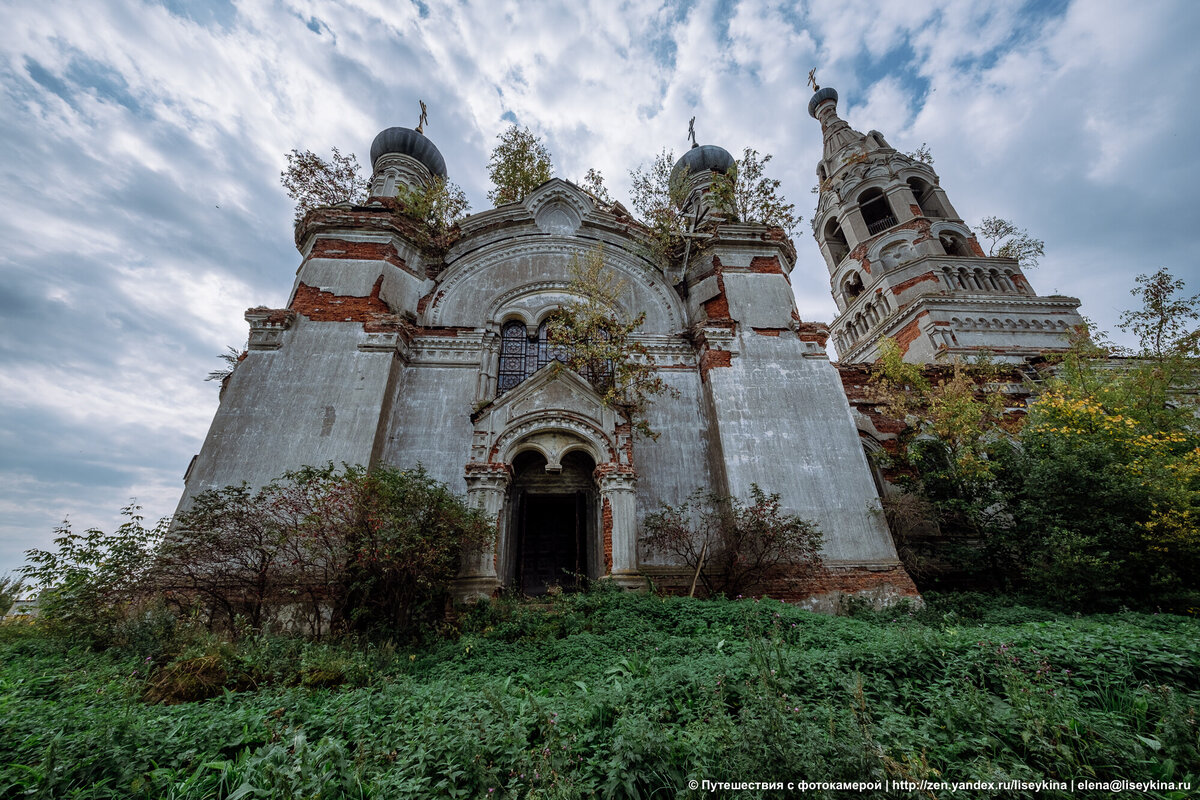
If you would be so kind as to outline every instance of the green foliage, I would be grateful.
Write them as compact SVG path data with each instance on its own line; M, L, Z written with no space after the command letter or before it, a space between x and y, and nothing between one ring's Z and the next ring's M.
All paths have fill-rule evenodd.
M921 365L905 362L897 341L889 338L883 341L871 384L872 398L882 403L884 413L907 422L910 429L904 444L908 446L897 454L901 460L922 461L926 468L933 466L933 451L940 451L947 479L968 482L991 478L995 464L986 455L1004 435L1012 432L1016 424L1005 414L1006 400L996 387L1003 370L985 353L969 363L957 360L947 367L928 373Z
M382 465L369 472L358 466L307 468L289 472L260 491L236 486L202 493L179 519L157 557L154 575L155 585L185 606L199 604L207 618L224 618L228 630L237 631L240 619L257 632L286 606L296 622L306 620L310 634L319 635L330 626L364 629L383 628L396 637L414 636L440 616L463 549L480 545L492 533L489 523L422 468L404 470Z
M231 376L239 363L243 360L247 353L248 342L241 348L227 346L226 352L218 355L226 366L209 372L205 379L207 381L219 381L223 387L225 381Z
M382 630L399 640L417 637L439 624L463 549L476 547L495 534L488 521L420 467L404 471L383 465L369 472L358 466L330 466L302 467L255 491L244 485L202 492L168 529L167 520L146 529L135 505L123 510L128 520L111 535L95 529L77 535L66 523L58 532L55 551L30 550L23 576L39 588L39 622L99 645L115 645L156 658L175 654L203 626L237 637L274 627L303 628L316 638L338 629Z
M829 618L773 601L704 601L648 596L582 593L531 606L508 600L487 602L464 618L462 635L406 649L257 637L243 638L225 656L233 666L225 690L204 699L159 706L142 701L144 689L169 669L117 651L90 652L23 627L0 635L0 795L112 798L342 797L409 798L448 797L559 798L676 796L690 780L859 780L913 778L965 781L1068 779L1193 781L1200 775L1196 710L1200 705L1200 624L1195 619L1131 613L1077 617L1018 605L1002 598L930 596L928 606ZM334 661L363 665L362 680L332 690L303 683L306 666ZM239 684L246 669L259 676L255 683Z
M579 185L597 201L601 207L611 207L614 202L607 189L604 183L604 179L600 171L590 167Z
M7 576L0 576L0 617L6 616L15 600L19 599L25 589L24 583L20 579L5 575Z
M26 552L27 564L20 570L25 580L38 590L38 621L57 629L69 629L84 640L103 645L109 643L114 628L142 596L141 582L151 566L154 549L163 538L166 528L165 520L150 528L145 527L139 506L131 504L121 510L125 521L111 534L93 528L81 533L75 532L67 520L57 529L53 550L32 549Z
M366 179L361 175L361 168L354 154L343 155L334 146L331 159L327 161L311 151L293 150L285 155L287 166L281 173L281 182L289 198L296 202L295 217L298 222L306 213L316 208L336 205L342 203L360 203L365 201L368 187Z
M1038 266L1039 260L1044 254L1044 241L1033 238L1027 231L1018 228L1009 220L990 216L982 219L976 230L989 244L988 255L1015 259L1022 268L1032 268Z
M786 565L793 569L819 565L823 535L812 523L781 511L779 494L768 494L752 483L749 504L737 498L699 490L683 503L675 506L665 504L646 518L644 540L650 547L682 559L693 572L697 571L709 596L740 596L754 591L774 568Z
M1030 410L1022 435L1022 490L1015 499L1021 519L1039 533L1019 537L1018 545L1029 552L1031 580L1064 601L1085 604L1115 599L1153 598L1165 593L1200 590L1195 574L1200 562L1200 427L1189 408L1172 408L1163 401L1174 393L1167 376L1178 376L1179 370L1162 368L1151 359L1124 366L1096 358L1092 346L1082 341L1069 353L1059 377L1050 380Z
M927 143L923 142L922 145L915 150L904 154L909 158L930 165L934 164L934 159Z
M1139 274L1135 280L1138 285L1130 293L1141 300L1142 309L1122 312L1120 327L1133 333L1140 339L1142 356L1158 359L1174 356L1185 357L1200 355L1200 329L1193 326L1200 317L1200 294L1187 297L1176 296L1185 286L1184 280L1176 278L1164 267L1152 275Z
M684 214L682 209L687 193L685 171L673 171L676 160L673 151L664 148L647 167L642 165L630 171L631 185L631 202L635 211L647 228L647 256L653 263L666 267L678 260L684 252L687 234L701 221Z
M654 439L659 435L649 425L646 415L652 397L662 394L673 396L678 393L659 376L653 356L645 346L635 338L637 330L645 321L645 311L632 318L623 318L619 310L624 283L605 267L603 249L598 247L583 256L573 255L568 267L571 278L567 291L579 299L568 303L549 321L548 336L553 346L564 351L567 365L590 382L600 394L604 404L620 413L638 434Z
M1176 297L1183 285L1164 270L1152 276L1140 276L1134 294L1143 300L1143 309L1124 314L1124 324L1142 338L1138 359L1113 359L1101 336L1078 330L1022 416L1005 414L1003 397L993 389L996 375L956 365L952 379L933 385L916 367L902 363L896 350L886 348L877 385L889 412L911 426L892 459L912 471L903 485L933 507L943 535L964 533L978 544L964 549L966 567L1009 586L1031 590L1063 606L1079 608L1112 607L1119 603L1186 608L1196 603L1200 582L1200 426L1191 397L1195 387L1197 297Z
M497 136L499 143L492 151L488 167L488 175L494 186L487 197L497 206L520 201L534 189L551 178L553 173L550 153L542 140L527 128L520 128L514 124Z
M435 623L444 610L449 585L458 572L462 552L479 547L494 536L494 531L480 510L468 506L421 466L407 470L380 466L365 476L359 486L358 513L347 543L350 557L345 574L346 595L341 606L346 617L356 628L385 630L393 635L416 632L419 626Z
M801 218L795 211L795 204L788 203L780 191L780 181L765 176L765 166L773 157L771 153L761 157L754 148L745 148L742 158L736 160L728 172L714 174L711 192L713 205L731 221L746 223L757 223L783 229L790 237Z
M426 225L433 236L441 236L465 217L471 207L464 192L458 185L439 176L434 176L428 186L412 188L402 183L398 188L397 198L405 214Z

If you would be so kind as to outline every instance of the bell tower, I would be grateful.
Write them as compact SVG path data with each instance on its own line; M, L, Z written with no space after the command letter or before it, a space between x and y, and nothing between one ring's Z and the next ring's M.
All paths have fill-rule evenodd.
M883 338L895 338L910 363L932 363L989 351L996 359L1014 362L1066 346L1068 332L1083 321L1077 312L1078 298L1037 295L1014 258L986 256L971 231L951 203L931 165L896 151L877 130L862 135L837 115L837 91L818 87L808 105L809 113L822 124L823 153L817 167L819 202L813 218L813 232L830 272L832 293L839 310L830 330L841 363L874 361Z

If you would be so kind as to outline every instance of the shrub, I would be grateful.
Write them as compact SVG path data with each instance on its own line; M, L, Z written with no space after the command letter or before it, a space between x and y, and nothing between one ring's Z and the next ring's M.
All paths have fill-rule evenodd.
M67 520L57 530L53 550L32 549L26 552L28 563L21 571L25 579L38 589L38 617L42 623L71 632L98 645L110 644L114 629L125 618L130 606L142 596L142 580L149 570L156 546L162 541L166 528L165 519L149 529L144 525L139 506L129 505L120 512L127 520L110 534L97 529L89 529L82 534L74 531Z
M766 494L755 483L751 487L751 501L748 505L736 498L699 490L681 505L664 505L646 519L644 540L652 547L682 558L693 572L698 572L708 594L729 596L749 594L773 568L786 566L792 569L810 568L819 563L823 536L812 523L780 510L779 494Z

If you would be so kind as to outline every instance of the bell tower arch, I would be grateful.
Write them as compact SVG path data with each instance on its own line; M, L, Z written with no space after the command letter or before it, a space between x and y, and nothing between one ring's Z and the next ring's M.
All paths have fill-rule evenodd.
M1036 295L1015 259L986 256L947 196L931 164L895 150L877 130L862 135L837 115L838 92L827 87L817 89L809 103L809 113L822 124L823 152L817 167L819 202L813 218L813 234L829 269L832 293L839 310L830 334L842 363L875 361L883 338L895 338L908 361L919 363L943 361L988 350L997 360L1015 361L1067 346L1066 334L1082 321L1077 312L1078 298Z

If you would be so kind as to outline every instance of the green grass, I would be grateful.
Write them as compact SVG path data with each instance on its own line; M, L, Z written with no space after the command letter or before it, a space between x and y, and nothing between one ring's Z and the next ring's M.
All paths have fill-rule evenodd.
M599 593L571 596L533 607L504 601L479 607L462 618L460 633L409 649L382 643L311 643L281 638L244 639L235 646L197 635L181 653L164 653L154 640L97 653L23 626L0 627L0 796L104 798L407 797L531 798L704 796L685 790L688 780L866 780L902 778L963 781L1106 779L1199 780L1197 709L1200 705L1200 622L1191 618L1130 613L1076 617L989 601L935 600L927 610L827 618L771 601L706 601Z

